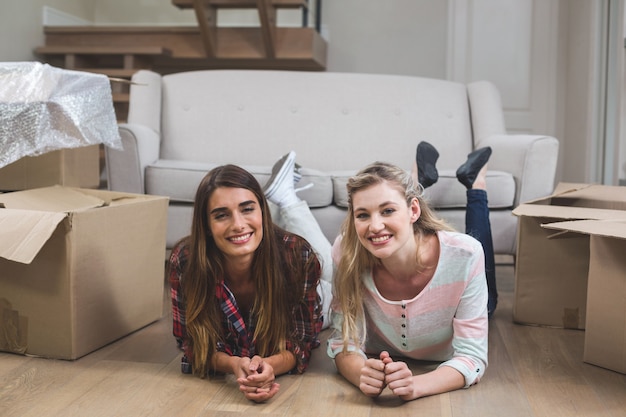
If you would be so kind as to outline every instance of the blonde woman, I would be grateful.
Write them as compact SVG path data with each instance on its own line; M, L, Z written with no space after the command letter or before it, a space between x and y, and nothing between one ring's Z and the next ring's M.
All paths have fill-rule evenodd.
M479 241L469 235L455 232L435 215L422 198L416 181L403 169L387 163L373 163L348 181L349 208L340 239L335 242L332 253L338 269L334 279L332 326L334 331L328 341L328 355L334 359L338 372L368 396L377 397L387 386L393 395L409 400L471 386L480 380L487 366L488 334L487 300L488 294L485 276L483 247ZM468 206L473 205L474 220L469 219L470 226L485 229L488 225L488 213L484 178L490 149L486 148L471 155L457 173L459 180L468 186ZM403 358L441 362L435 370L414 376Z

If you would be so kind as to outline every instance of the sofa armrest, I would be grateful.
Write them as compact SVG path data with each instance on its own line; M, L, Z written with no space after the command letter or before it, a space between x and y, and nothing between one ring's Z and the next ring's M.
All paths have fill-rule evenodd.
M142 125L158 133L161 131L162 107L162 75L149 70L139 70L132 76L130 88L130 98L128 114L128 123Z
M514 177L516 188L514 206L533 199L549 195L553 192L558 158L559 143L557 139L549 136L515 134L517 135L493 135L481 141L481 146L491 146L493 150L492 157L489 162L489 169L510 172Z
M143 194L145 193L145 183L144 178L146 166L156 161L159 157L160 138L156 132L144 126L135 124L119 124L119 131L123 146L123 150L121 151L106 147L105 152L108 186L109 190Z

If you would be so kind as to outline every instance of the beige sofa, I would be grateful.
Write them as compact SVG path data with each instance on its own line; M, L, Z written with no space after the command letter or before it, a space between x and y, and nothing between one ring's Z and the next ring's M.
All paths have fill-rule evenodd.
M418 141L426 140L439 150L439 181L426 192L432 205L459 230L464 231L465 188L454 178L456 169L473 149L489 145L494 149L489 165L488 188L495 253L514 255L517 219L510 211L520 203L553 192L559 141L546 135L507 135L499 93L490 82L459 83L418 77L346 73L274 71L270 70L207 70L163 75L143 70L133 75L128 123L119 126L125 150L106 149L108 184L111 190L170 196L167 239L168 248L189 232L194 195L199 181L211 167L227 163L238 164L252 172L262 184L266 182L273 164L284 153L295 150L304 175L298 187L312 182L314 186L299 193L308 203L328 238L334 240L346 211L345 179L373 160L389 161L410 170Z

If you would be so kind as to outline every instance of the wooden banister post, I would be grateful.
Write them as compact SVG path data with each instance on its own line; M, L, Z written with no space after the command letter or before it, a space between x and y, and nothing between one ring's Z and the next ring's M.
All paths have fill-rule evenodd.
M217 19L217 13L215 8L210 5L210 0L193 0L194 9L202 37L202 41L207 57L212 58L216 57Z
M261 30L266 58L275 58L276 54L275 40L276 38L276 9L273 5L271 0L257 0L257 7L259 15Z

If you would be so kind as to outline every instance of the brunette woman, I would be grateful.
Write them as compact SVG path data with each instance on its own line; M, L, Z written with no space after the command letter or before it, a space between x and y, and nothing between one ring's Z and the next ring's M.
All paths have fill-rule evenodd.
M246 398L259 402L272 398L280 389L275 377L285 373L303 373L307 367L312 350L319 345L318 335L323 325L323 304L329 302L330 276L322 276L323 264L330 264L330 246L311 214L306 203L297 198L294 188L295 153L291 152L277 163L265 192L251 173L233 165L224 165L211 170L202 181L196 193L191 235L175 245L170 257L170 278L174 325L173 332L183 353L182 372L195 374L202 377L216 373L233 374ZM273 223L266 195L277 205L285 223L299 229L297 234L289 232ZM314 249L306 239L307 235L322 246Z

